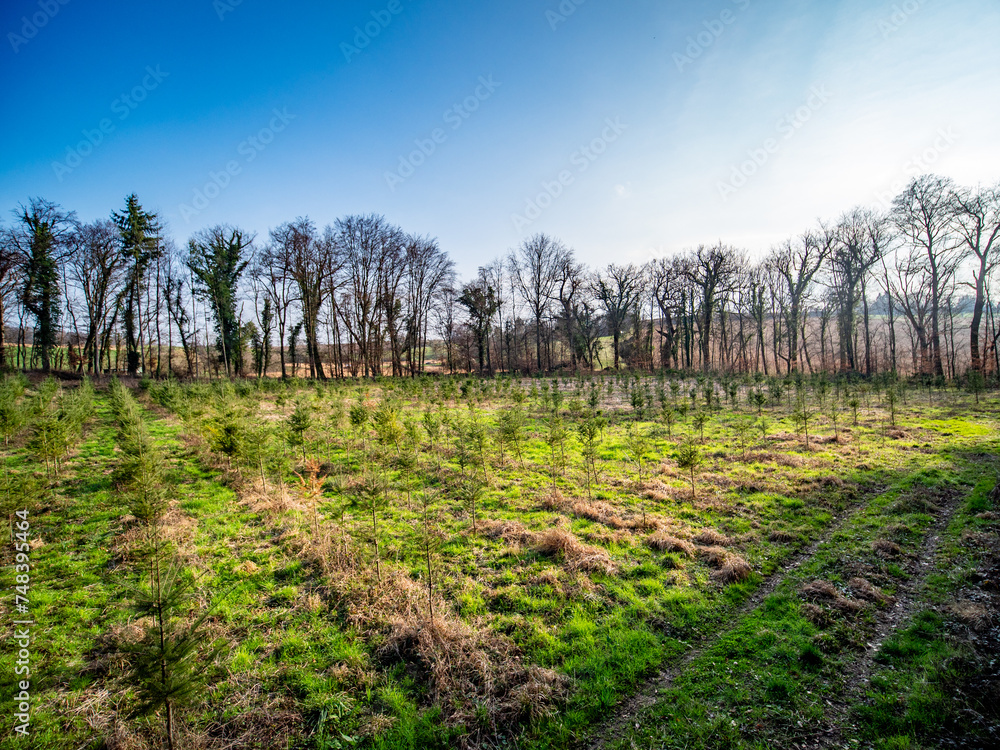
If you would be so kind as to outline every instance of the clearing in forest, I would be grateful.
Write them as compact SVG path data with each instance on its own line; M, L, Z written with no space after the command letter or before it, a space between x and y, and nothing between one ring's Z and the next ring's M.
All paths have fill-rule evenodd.
M13 541L3 547L7 595L13 598L20 553L30 568L31 729L34 748L191 747L517 747L521 748L652 747L933 747L946 741L983 748L997 744L998 549L998 401L885 378L869 381L621 375L556 378L433 378L317 383L243 382L67 384L9 376L0 387L4 501ZM0 720L4 744L15 734L16 718L8 711ZM17 651L4 649L4 674L14 675ZM16 546L21 512L28 520L22 550ZM12 706L17 685L7 680L2 698ZM3 634L10 643L15 627L7 616Z

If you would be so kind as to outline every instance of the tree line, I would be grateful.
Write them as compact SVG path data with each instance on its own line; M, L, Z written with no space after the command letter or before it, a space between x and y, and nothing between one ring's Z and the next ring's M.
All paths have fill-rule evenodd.
M1000 239L1000 187L965 187L938 175L915 177L885 212L860 206L775 245L762 259L719 241L645 263L589 268L559 239L539 233L481 267L470 281L458 280L453 261L434 239L409 233L376 214L348 216L322 228L302 216L258 236L224 224L196 232L181 250L166 233L161 221L132 195L107 219L86 223L49 201L34 197L13 212L13 221L0 227L0 366L152 375L361 377L415 375L426 371L533 372L562 368L666 369L784 374L796 372L905 373L954 379L968 372L995 377L1000 370L1000 326L993 294Z

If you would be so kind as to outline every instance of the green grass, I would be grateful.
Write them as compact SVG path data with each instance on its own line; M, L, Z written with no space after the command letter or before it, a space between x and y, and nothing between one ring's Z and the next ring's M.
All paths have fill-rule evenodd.
M231 644L216 663L221 679L182 714L185 730L199 735L224 730L263 747L280 735L293 747L334 747L352 737L363 748L450 747L464 736L478 743L490 737L525 748L572 747L659 669L703 648L620 746L782 747L825 716L825 698L836 694L879 614L875 605L846 616L821 603L819 620L798 591L804 583L821 577L844 591L858 571L889 595L916 574L906 555L918 550L935 517L924 502L961 492L971 498L957 518L992 533L975 515L989 508L981 454L996 453L995 403L967 415L951 395L899 408L899 436L883 436L883 414L872 393L857 428L841 415L842 442L831 441L832 427L821 415L810 426L813 447L807 452L783 404L765 409L771 422L766 440L756 433L745 460L731 427L750 407L711 413L702 443L689 414L667 429L649 414L638 425L652 441L641 488L625 442L632 411L626 394L605 377L599 409L610 418L598 450L598 479L589 502L578 441L571 437L555 482L562 499L552 499L552 451L546 441L544 394L537 381L467 386L464 398L452 380L383 381L373 384L199 384L151 386L145 412L149 432L166 456L170 497L169 538L197 579L200 602L218 601L208 629ZM110 479L117 460L112 416L101 392L95 413L58 478L32 504L33 532L46 541L32 551L33 611L36 619L34 747L90 746L115 730L149 743L161 730L158 720L128 717L137 696L114 661L131 616L130 593L145 571L128 539L136 529ZM500 711L505 694L437 694L430 666L414 651L386 649L399 623L426 631L426 557L417 544L422 491L430 492L441 545L434 554L435 584L447 626L474 633L476 659L551 670L560 680L551 698L543 689ZM949 666L965 652L947 642L947 617L930 610L926 629L888 641L872 678L870 705L854 717L873 738L882 730L911 743L948 725ZM371 425L362 438L346 421L330 426L360 398L395 401L402 421L419 425L427 408L450 418L435 449L418 427L416 470L400 469L393 443L381 447ZM486 466L461 469L455 458L457 425L472 416L490 430L499 411L515 407L519 390L527 419L521 460L489 450ZM706 530L729 536L729 553L745 558L752 572L744 583L721 584L706 555L655 551L638 525L643 513L666 532L689 539ZM395 602L378 602L369 516L353 501L349 482L382 466L390 486L388 503L378 511L382 575L412 581L413 591ZM234 464L213 449L213 431L227 413L236 414L238 430L265 425L267 490L255 485L260 465L241 453ZM926 584L929 597L943 608L974 564L954 521L942 541L940 558ZM321 462L320 537L303 485L302 448L289 446L283 424L300 399L310 408L305 454ZM487 484L476 511L480 522L520 524L524 541L474 533L457 488L474 476ZM578 570L571 554L543 554L534 539L553 527L566 530L604 563ZM767 578L837 524L841 528L757 607L748 604ZM45 483L21 436L2 455L9 476ZM673 463L676 444L693 437L704 457L693 502L687 475ZM588 385L568 382L561 409L569 427L588 401ZM939 691L909 692L902 676L940 675ZM889 559L872 548L877 539L898 544L905 556ZM0 732L9 737L12 718L3 716ZM344 538L350 562L337 561ZM1 666L11 674L13 661L5 652Z

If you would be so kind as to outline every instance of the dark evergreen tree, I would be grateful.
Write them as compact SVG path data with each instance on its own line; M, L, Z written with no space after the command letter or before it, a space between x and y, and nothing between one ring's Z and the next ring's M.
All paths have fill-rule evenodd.
M216 344L228 376L244 375L244 366L241 325L236 306L240 279L249 262L248 253L254 238L237 228L217 226L200 233L190 240L187 264L195 280L195 292L210 304L218 336Z
M18 223L8 234L9 244L16 254L23 278L21 289L21 302L27 312L35 318L34 345L40 357L43 371L50 372L52 352L56 348L61 307L61 268L69 238L76 224L75 214L63 212L56 204L39 198L32 198L27 206L21 206L15 213Z
M128 375L137 376L140 366L142 337L141 322L141 303L146 283L146 276L150 264L162 254L159 234L161 230L157 215L143 210L134 192L127 197L125 209L121 213L115 212L112 217L121 235L121 248L128 268L123 296L123 320L125 331Z

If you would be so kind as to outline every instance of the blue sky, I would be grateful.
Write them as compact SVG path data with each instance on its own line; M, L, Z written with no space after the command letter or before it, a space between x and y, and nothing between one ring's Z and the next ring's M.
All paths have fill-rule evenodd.
M402 0L324 3L209 0L140 3L8 0L0 11L0 84L7 114L0 122L0 207L9 210L32 195L54 200L86 220L108 216L134 190L145 207L159 212L178 245L199 229L226 221L259 233L302 214L322 225L350 213L380 213L410 232L438 237L465 277L536 230L559 236L590 264L642 260L720 239L758 254L779 240L859 204L880 205L911 176L929 169L970 184L1000 180L999 7L995 0L817 1L528 0L445 2Z

